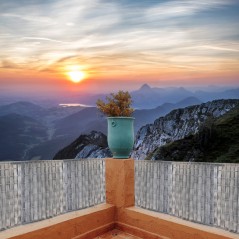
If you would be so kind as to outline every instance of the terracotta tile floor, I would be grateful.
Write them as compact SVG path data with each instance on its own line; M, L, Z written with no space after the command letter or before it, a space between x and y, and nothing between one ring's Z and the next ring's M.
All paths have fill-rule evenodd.
M117 239L141 239L141 238L134 236L118 230L116 229L113 230L102 235L95 238L93 239L112 239L110 238Z

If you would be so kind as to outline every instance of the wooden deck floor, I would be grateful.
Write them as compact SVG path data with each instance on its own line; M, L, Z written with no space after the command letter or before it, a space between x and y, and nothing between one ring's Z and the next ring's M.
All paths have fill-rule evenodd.
M108 232L102 235L95 238L93 239L112 239L110 238L117 239L143 239L138 237L137 237L121 231L116 229L113 230Z

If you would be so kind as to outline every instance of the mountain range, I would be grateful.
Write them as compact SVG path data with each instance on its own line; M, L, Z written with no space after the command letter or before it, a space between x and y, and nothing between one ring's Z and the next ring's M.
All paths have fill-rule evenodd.
M155 87L151 87L147 84L143 84L140 88L136 90L131 92L131 94L133 101L133 106L138 109L150 109L155 108L165 103L176 103L189 97L196 97L199 101L204 102L210 101L218 99L239 99L239 88L228 89L220 88L215 86L209 87L205 90L190 90L183 87L167 87L163 88ZM98 98L105 99L106 95L104 93L99 95L91 95L87 97L84 95L79 97L82 103L92 105L94 105Z
M137 159L171 160L190 161L209 161L238 162L238 149L239 143L238 118L239 100L216 100L210 102L178 109L172 111L166 115L155 120L153 124L148 124L142 127L137 133L135 140L134 148L131 157ZM107 136L99 132L92 132L89 134L82 135L71 144L57 153L53 159L82 158L103 158L112 156L105 141ZM208 156L209 152L204 149L211 148L210 156ZM216 125L213 129L212 125ZM103 141L105 143L99 143Z
M1 126L5 133L0 134L1 147L0 150L0 161L13 160L50 159L54 157L58 151L75 140L81 135L86 135L93 131L99 131L106 135L107 127L107 123L105 118L99 113L95 107L73 106L64 107L58 106L48 108L29 102L17 102L0 106L0 118ZM135 111L133 117L135 117L135 134L139 131L141 127L152 123L158 118L164 116L174 109L182 108L193 105L199 105L204 101L200 100L208 96L208 92L198 92L198 97L192 92L182 87L153 88L146 84L139 89L131 93L134 101L134 105L138 106ZM221 97L225 96L234 98L238 98L238 89L223 91ZM94 97L95 102L97 98L104 97L104 95L90 96L89 101ZM22 131L14 130L20 123ZM214 92L214 96L218 96L222 93L218 92ZM35 130L37 127L40 131ZM29 133L26 129L30 129ZM151 108L155 105L157 107Z

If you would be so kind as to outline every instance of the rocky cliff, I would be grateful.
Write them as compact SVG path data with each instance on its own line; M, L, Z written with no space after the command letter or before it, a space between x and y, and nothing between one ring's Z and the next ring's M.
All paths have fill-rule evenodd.
M188 136L196 134L199 130L200 126L210 118L217 118L225 114L239 104L239 100L217 100L214 101L171 111L170 113L163 117L158 118L153 124L147 124L140 129L136 135L135 144L131 157L137 159L144 159L161 146L176 140L182 139ZM107 146L107 137L102 133L94 131L87 135L82 135L70 145L59 152L53 159L79 158L99 158L110 157L112 156Z
M148 155L146 159L149 160L175 161L206 162L239 163L239 105L224 115L218 118L208 118L205 123L200 126L199 132L193 135L188 136L182 139L178 140L157 148L157 149Z
M192 135L198 132L200 125L205 122L208 117L218 117L223 115L234 107L239 104L239 100L215 100L215 101L204 103L200 105L192 106L181 109L177 109L172 111L167 115L156 120L153 124L149 124L142 127L138 132L136 136L134 148L131 157L137 159L145 159L149 153L153 152L157 148L170 142L181 139L187 136Z
M82 158L101 158L112 157L112 155L109 150L108 148L106 135L100 132L93 131L89 134L83 134L72 143L68 146L61 150L55 155L53 159L63 159Z

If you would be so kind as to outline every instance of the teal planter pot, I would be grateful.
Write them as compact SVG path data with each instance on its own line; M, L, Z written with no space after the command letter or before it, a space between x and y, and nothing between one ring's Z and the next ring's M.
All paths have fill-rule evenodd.
M123 158L121 159L129 158L131 152L133 148L134 140L134 128L133 124L134 122L134 118L130 117L108 117L108 145L113 155L113 158Z

